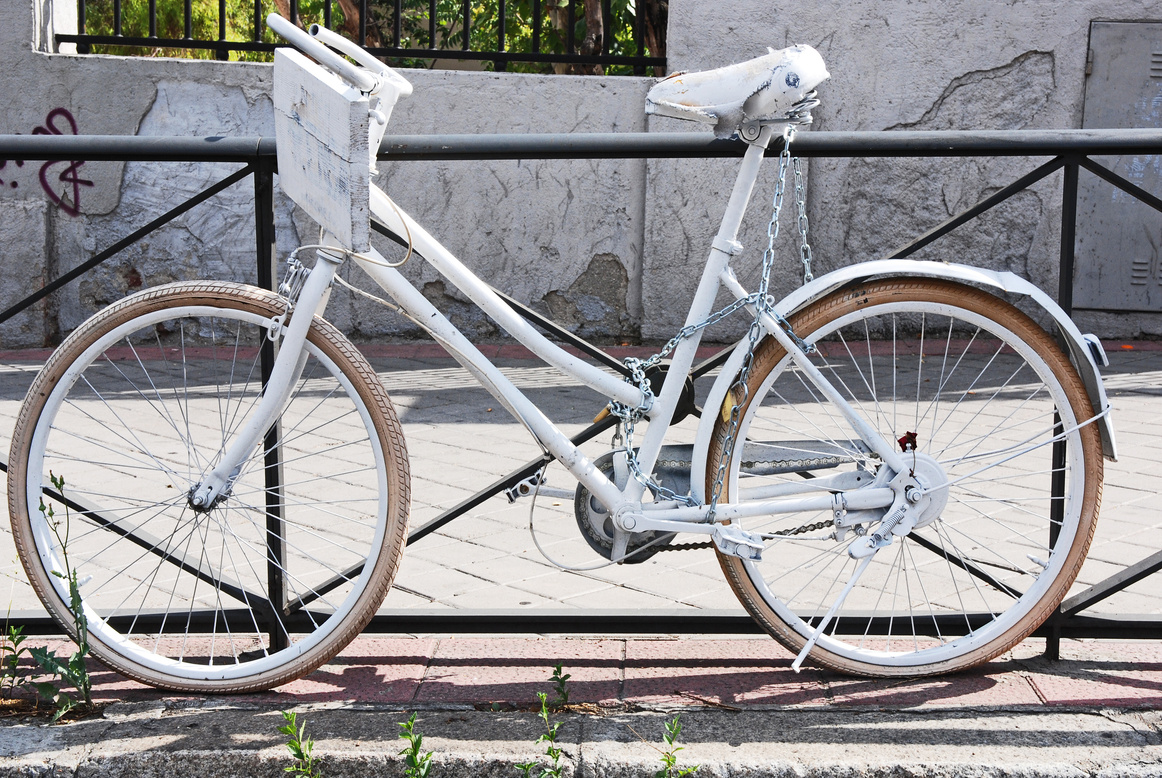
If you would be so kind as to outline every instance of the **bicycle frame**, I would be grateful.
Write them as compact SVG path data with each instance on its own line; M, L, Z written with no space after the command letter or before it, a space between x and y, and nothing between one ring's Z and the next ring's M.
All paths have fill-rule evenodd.
M616 516L627 529L713 533L708 506L680 507L674 502L641 503L646 487L632 477L623 489L616 486L508 379L398 271L373 250L359 255L338 247L335 255L322 251L296 303L296 310L323 313L330 283L341 254L347 254L416 322L444 346L557 459ZM543 336L383 192L372 186L370 206L374 218L411 243L411 248L538 357L614 401L636 408L643 402L642 390L575 357ZM775 127L767 124L746 151L719 229L707 258L685 325L697 324L710 316L716 296L723 285L740 299L747 294L730 271L730 258L742 248L735 240ZM227 487L233 467L246 456L277 415L290 382L295 380L308 317L293 316L283 339L272 380L254 417L201 488L216 494ZM652 473L702 336L700 330L676 345L666 378L650 410L650 421L637 455L642 472ZM898 453L851 406L809 359L793 338L767 313L760 320L763 329L777 339L819 390L836 404L859 438L895 473L904 469ZM791 500L789 496L718 506L714 516L719 522L746 516L832 509L834 497L825 490L826 479L819 479L809 488L818 494ZM860 489L859 508L888 508L897 497L894 489L884 487Z

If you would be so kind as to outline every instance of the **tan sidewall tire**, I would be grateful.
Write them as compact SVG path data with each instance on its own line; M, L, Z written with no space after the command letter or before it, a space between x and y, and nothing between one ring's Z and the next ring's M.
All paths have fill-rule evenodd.
M316 316L309 331L308 340L338 365L367 408L383 451L388 483L388 513L382 548L369 581L353 607L328 637L308 652L280 666L252 676L226 680L195 680L176 678L126 659L120 652L91 635L90 642L93 656L130 678L161 688L194 692L235 693L267 689L305 675L336 655L364 628L382 602L392 584L406 540L411 476L400 422L386 392L373 369L353 345L329 323ZM72 634L72 615L67 603L59 598L39 560L31 524L30 508L25 502L27 465L34 432L47 398L67 369L98 337L135 318L170 307L198 305L250 312L266 317L282 313L286 307L281 297L257 288L225 282L190 282L160 286L125 299L89 319L56 351L34 381L21 408L13 435L8 476L9 509L15 542L24 568L39 598L59 624Z
M802 335L816 331L834 319L863 308L889 302L923 301L953 305L989 317L1025 340L1046 362L1066 392L1076 418L1083 421L1095 415L1077 371L1054 342L1034 321L1006 302L977 289L946 281L919 279L889 279L860 285L857 289L840 290L815 303L789 319L795 332ZM1102 493L1103 462L1097 425L1090 424L1080 428L1085 472L1084 494L1077 531L1061 572L1035 608L1008 630L987 643L956 658L930 664L905 667L891 667L852 660L816 646L810 656L818 664L847 674L884 677L937 675L962 670L990 660L1027 637L1056 609L1078 574L1093 536ZM763 599L740 559L720 554L718 559L727 579L743 606L768 633L797 655L807 640L777 617ZM787 353L772 338L766 338L758 347L748 381L749 397L754 398L767 375ZM707 461L718 463L729 425L718 415ZM707 494L713 489L714 473L708 468L706 483ZM725 484L723 501L729 500Z

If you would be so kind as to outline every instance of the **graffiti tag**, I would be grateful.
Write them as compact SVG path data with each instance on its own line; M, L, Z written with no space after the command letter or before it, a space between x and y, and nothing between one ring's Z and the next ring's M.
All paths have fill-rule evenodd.
M93 187L95 182L80 177L80 168L86 163L82 160L53 160L43 164L39 171L39 178L42 188L52 201L70 216L80 215L80 198L82 186ZM78 126L71 112L64 108L56 108L47 114L44 125L32 129L32 135L78 135ZM0 160L0 172L6 168L9 160ZM9 179L8 186L14 189L18 187L17 181ZM15 167L23 167L23 160L15 160ZM57 172L53 166L66 165L64 169ZM0 187L6 182L0 177Z
M71 216L77 216L80 212L80 186L94 186L92 181L80 177L79 170L85 163L79 159L71 161L48 161L40 168L39 177L42 187L52 201L58 205L63 211ZM66 134L56 123L59 118L67 122L69 134L78 135L77 123L71 113L66 108L56 108L46 116L45 125L36 127L32 134L47 135L62 135ZM56 181L65 185L59 195L54 184L50 182L49 171L53 166L67 162L68 166L56 176ZM72 188L71 202L65 198L64 191L70 184Z

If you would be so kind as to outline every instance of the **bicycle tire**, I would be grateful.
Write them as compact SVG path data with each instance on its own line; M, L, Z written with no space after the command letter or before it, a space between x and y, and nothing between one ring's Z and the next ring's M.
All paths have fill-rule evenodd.
M863 417L890 441L917 433L912 466L932 476L942 469L949 482L947 501L906 536L879 551L809 656L820 665L855 676L934 676L964 669L992 659L1029 635L1057 607L1077 575L1091 541L1101 498L1103 461L1092 407L1076 370L1050 336L1012 305L980 290L952 282L918 279L884 279L834 292L790 318L794 332L819 349L811 358ZM732 495L816 476L877 472L878 458L853 443L850 428L771 337L757 347L737 430L749 447L811 439L824 444L789 443L804 452L785 458L794 472L773 475L740 461L737 444L722 489L723 503ZM765 630L797 655L858 564L846 553L856 529L835 530L831 510L812 515L768 516L742 523L747 530L792 533L821 520L827 529L769 537L762 563L718 555L723 571L742 604ZM744 394L734 388L717 422L709 453L706 487L710 495L729 427L729 410ZM1054 413L1060 412L1065 460L1053 461ZM885 510L874 516L854 513L844 519L873 532ZM1065 484L1055 517L1051 486L1055 473Z
M93 316L66 340L37 376L22 406L14 432L8 486L10 516L18 552L32 584L50 614L76 640L63 557L76 572L93 656L125 675L154 686L188 692L245 692L270 688L306 674L337 654L369 622L392 584L405 541L410 488L406 449L400 425L387 393L366 360L333 326L316 316L309 330L304 368L275 427L278 447L259 445L241 469L227 498L206 513L192 510L187 491L217 463L230 433L239 427L262 392L259 352L274 317L286 311L286 301L270 292L237 284L193 281L162 286L133 295ZM63 493L43 497L54 510L58 536L39 506L50 472L65 479Z

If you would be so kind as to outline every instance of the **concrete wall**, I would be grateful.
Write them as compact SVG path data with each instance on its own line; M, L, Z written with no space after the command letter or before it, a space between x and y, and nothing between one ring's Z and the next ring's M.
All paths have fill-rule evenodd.
M696 274L725 203L735 164L727 161L530 161L385 164L380 184L483 277L589 336L608 341L665 340L681 323ZM960 0L829 0L792 6L749 0L727 4L672 0L669 39L670 69L698 69L722 65L797 41L821 50L834 77L822 88L816 128L833 130L1062 128L1080 126L1088 27L1093 19L1141 19L1153 13L1146 0L1077 0L1067 3ZM73 24L67 2L0 0L0 92L5 98L0 133L71 132L70 116L81 134L271 135L269 65L49 54L52 30ZM87 162L73 172L91 185L69 182L68 164L6 163L0 173L0 309L233 170L229 165ZM816 160L811 167L808 201L818 272L882 254L1033 167L1033 160ZM390 133L703 131L676 120L643 117L642 104L650 79L407 71L417 91L394 112ZM252 186L245 181L123 253L28 313L0 327L0 347L34 346L58 340L95 309L140 286L196 276L253 280ZM924 253L1018 271L1055 291L1060 183L1054 177ZM357 339L407 335L409 325L372 304L338 291L328 314ZM496 330L419 262L406 271L475 338L492 338ZM775 165L768 165L744 232L740 275L753 274L764 248ZM313 238L313 226L280 195L276 228L281 253ZM791 219L785 219L774 286L777 293L794 287L801 275ZM1150 317L1106 317L1099 323L1107 335L1162 331ZM720 339L740 330L738 323L713 332Z

